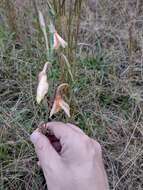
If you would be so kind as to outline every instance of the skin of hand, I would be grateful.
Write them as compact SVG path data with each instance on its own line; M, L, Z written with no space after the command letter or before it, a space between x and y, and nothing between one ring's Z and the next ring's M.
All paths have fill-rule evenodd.
M74 125L70 124L66 124L59 122L51 122L46 124L47 129L52 132L59 141L62 148L59 154L54 147L50 141L46 136L41 133L39 129L37 129L33 132L31 136L31 140L35 147L36 152L45 177L48 188L48 190L107 190L109 189L108 185L107 176L105 171L103 162L102 157L102 153L100 144L94 140L90 138L79 128Z

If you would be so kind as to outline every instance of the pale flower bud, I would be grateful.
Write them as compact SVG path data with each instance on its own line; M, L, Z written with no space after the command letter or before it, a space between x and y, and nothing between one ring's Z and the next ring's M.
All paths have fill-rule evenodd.
M44 28L45 30L46 26L45 21L43 15L41 11L40 10L38 11L39 15L39 20L41 28Z
M48 53L49 50L49 47L47 34L46 30L46 26L43 14L42 13L39 9L38 11L39 15L39 18L40 26L44 36L46 48Z
M64 39L63 41L63 37L62 39L61 37L56 31L54 34L54 46L53 44L54 49L58 49L61 45L64 49L67 45L67 43Z
M47 80L47 76L46 72L48 64L49 63L45 63L43 70L39 73L38 79L39 81L37 89L37 95L36 99L38 104L40 104L40 103L44 98L48 91L49 85Z

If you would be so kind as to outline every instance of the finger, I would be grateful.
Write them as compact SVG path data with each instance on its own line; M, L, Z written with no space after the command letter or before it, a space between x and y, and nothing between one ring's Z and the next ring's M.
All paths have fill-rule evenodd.
M67 123L68 126L74 130L74 131L84 135L86 134L78 127L70 123Z
M61 147L61 153L62 153L66 150L71 150L73 146L74 147L77 142L78 144L81 134L74 130L66 124L65 124L61 122L50 122L46 124L47 129L56 136L57 139L59 139L62 149Z
M60 157L59 155L53 147L47 137L41 133L40 132L38 129L34 131L30 137L31 140L35 147L35 150L39 159L40 163L40 164L43 169L46 168L51 170L51 168L54 169L55 165L58 165L60 161Z
M80 132L76 132L78 131L76 128L76 130L71 127L69 127L69 125L59 122L50 122L46 124L47 129L56 136L56 138L60 140L61 148L62 146L61 150L60 155L71 155L73 151L76 151L82 147L84 143L82 143L87 137L86 135Z
M55 135L57 139L61 139L59 140L65 139L71 136L73 136L71 135L75 132L73 130L68 127L67 126L67 125L61 122L50 122L46 124L47 129L51 131L49 132L51 132Z

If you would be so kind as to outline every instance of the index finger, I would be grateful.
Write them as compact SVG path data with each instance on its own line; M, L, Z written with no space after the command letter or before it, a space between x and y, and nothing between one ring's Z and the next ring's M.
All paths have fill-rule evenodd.
M53 133L56 137L56 138L61 140L69 137L72 136L73 132L73 130L71 128L67 127L67 125L61 122L50 122L46 124L46 128Z

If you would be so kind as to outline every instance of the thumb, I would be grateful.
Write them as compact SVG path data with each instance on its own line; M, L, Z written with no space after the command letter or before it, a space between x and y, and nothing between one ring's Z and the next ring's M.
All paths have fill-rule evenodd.
M57 165L59 165L61 160L60 161L60 157L56 151L51 144L47 137L44 135L38 130L38 129L34 131L30 137L31 140L35 147L35 150L39 159L41 167L42 167L43 171L46 170L50 172L50 171L55 169L55 165L57 169Z

